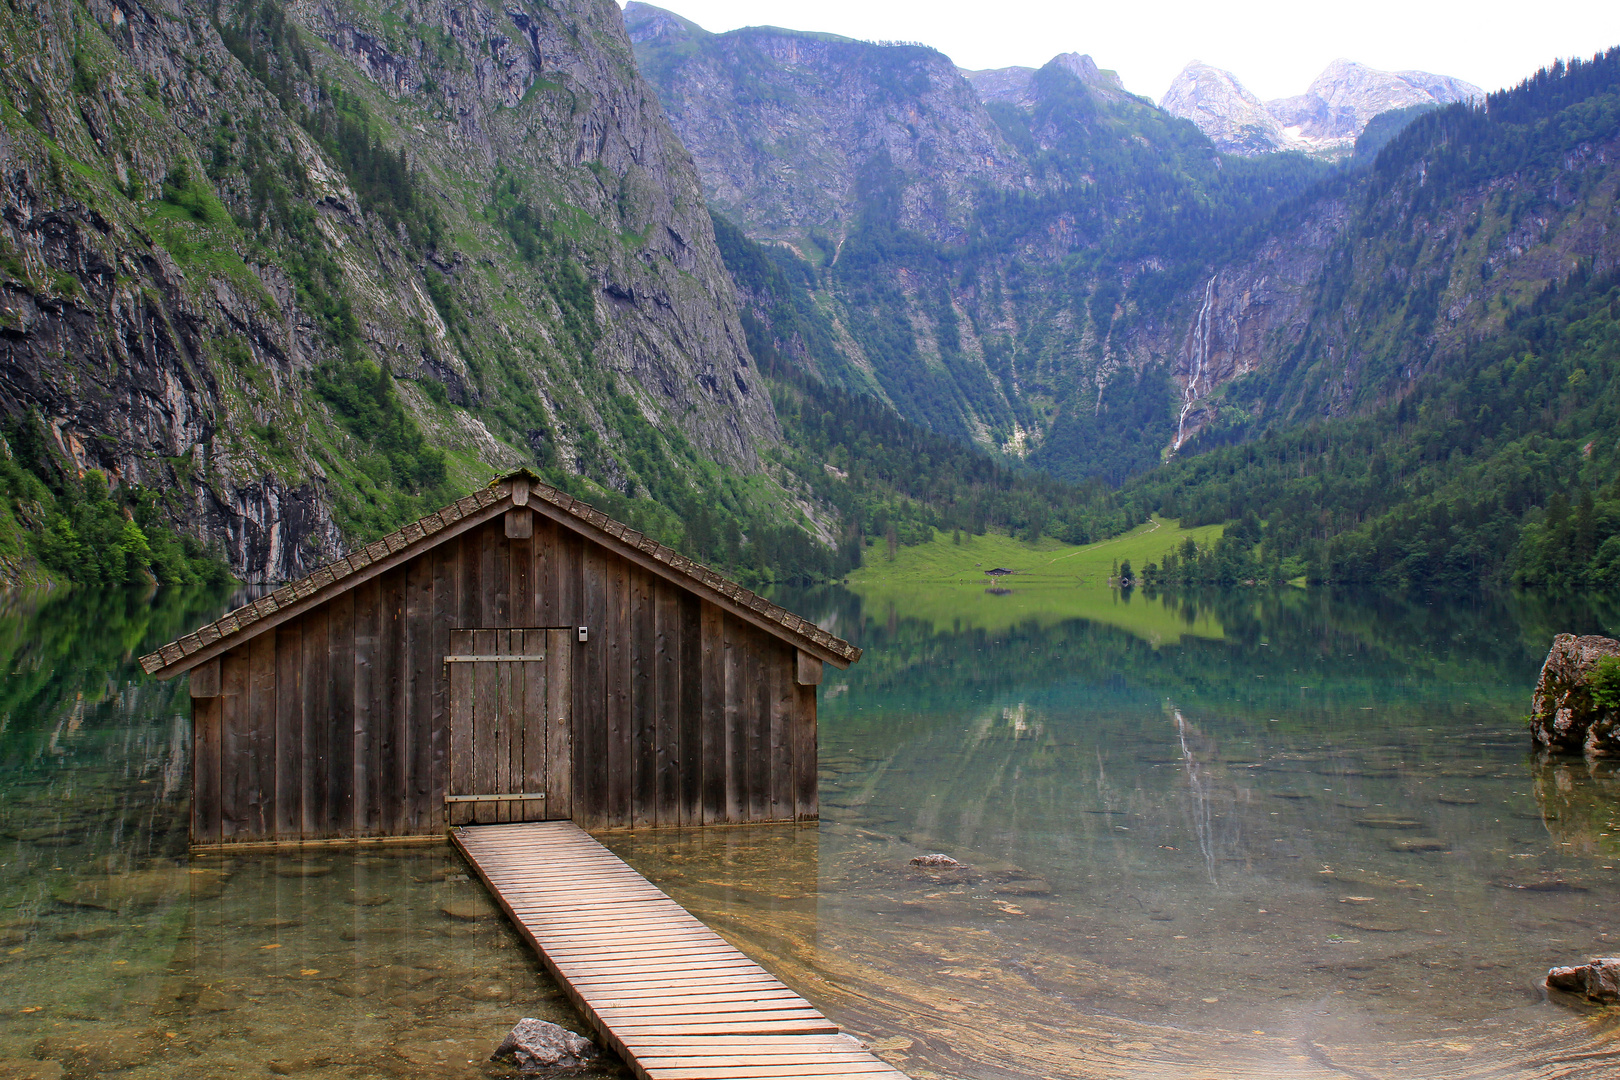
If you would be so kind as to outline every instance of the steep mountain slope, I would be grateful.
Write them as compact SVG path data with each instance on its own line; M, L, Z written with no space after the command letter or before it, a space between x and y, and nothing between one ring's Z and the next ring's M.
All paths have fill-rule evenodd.
M815 333L776 335L804 343L795 358L827 379L876 393L911 419L1065 477L1121 481L1170 457L1321 415L1348 415L1400 397L1425 373L1442 369L1470 342L1502 332L1506 315L1586 260L1602 271L1620 247L1612 226L1614 137L1592 65L1556 69L1554 83L1586 87L1578 95L1505 114L1515 95L1496 95L1488 111L1434 101L1476 89L1439 77L1335 63L1313 86L1323 140L1362 130L1354 152L1335 170L1294 155L1220 156L1191 126L1124 94L1086 58L1066 57L1030 75L1018 70L966 74L986 103L980 113L962 105L937 54L840 40L833 52L816 45L814 72L794 66L815 37L769 28L714 35L642 4L626 9L632 39L679 132L690 141L711 195L722 188L744 234L777 242L770 255L804 293L793 320ZM741 93L772 99L774 132L821 131L820 140L863 149L824 167L822 193L837 192L839 210L811 215L840 233L817 240L791 226L792 194L769 179L799 168L791 139L750 146L705 138L712 117L734 113ZM905 160L863 134L869 129L904 130ZM899 77L921 63L930 75L913 86ZM1234 79L1221 78L1228 94L1242 99Z
M909 178L903 197L907 222L939 240L961 235L966 227L973 181L1005 182L1017 160L987 122L974 92L944 55L918 46L877 46L831 35L795 33L762 26L716 36L659 9L632 2L624 15L647 78L655 85L676 130L694 155L712 205L757 236L805 246L811 258L832 257L860 208L859 175L879 156Z
M1491 582L1572 588L1620 585L1620 347L1620 179L1612 165L1620 153L1620 58L1619 48L1585 63L1559 64L1512 90L1491 96L1484 112L1456 107L1418 119L1382 151L1368 174L1337 197L1344 224L1323 248L1322 266L1306 279L1295 335L1280 367L1240 378L1225 388L1219 415L1174 464L1134 481L1122 495L1128 503L1197 521L1248 517L1260 564L1321 579L1429 586ZM1256 266L1250 279L1220 277L1214 289L1240 294L1269 272ZM1212 301L1210 356L1220 355L1225 321ZM1227 577L1270 573L1227 558ZM1200 559L1196 580L1212 580Z
M1620 53L1612 52L1589 63L1559 66L1516 89L1492 95L1484 111L1457 105L1419 117L1382 150L1368 169L1344 173L1277 219L1277 232L1250 257L1214 268L1175 367L1188 402L1182 439L1204 430L1204 446L1235 439L1279 422L1361 411L1400 397L1419 376L1445 367L1479 340L1502 333L1507 316L1583 265L1600 274L1620 261L1616 208L1620 176L1614 165L1620 149Z
M1166 378L1182 320L1197 309L1184 290L1205 280L1198 268L1241 240L1260 208L1302 188L1321 168L1297 159L1223 160L1193 126L1127 94L1087 58L1066 54L1035 72L960 73L942 55L918 46L891 47L766 27L715 35L647 4L631 3L625 17L641 66L699 165L711 203L753 239L772 241L824 320L831 349L815 358L814 370L835 383L876 394L912 421L1072 477L1101 476L1117 480L1158 460L1173 431L1175 391Z
M49 0L0 10L0 321L0 404L9 420L9 455L46 485L14 484L8 528L72 528L51 502L77 505L86 469L110 479L115 501L142 507L145 526L175 525L215 546L248 581L291 577L495 469L534 461L564 483L583 475L604 491L661 497L641 513L669 526L674 494L711 490L746 518L748 500L771 502L772 482L724 480L758 473L780 427L754 372L693 164L639 76L617 7L607 0L491 5L419 0L396 3L203 4Z

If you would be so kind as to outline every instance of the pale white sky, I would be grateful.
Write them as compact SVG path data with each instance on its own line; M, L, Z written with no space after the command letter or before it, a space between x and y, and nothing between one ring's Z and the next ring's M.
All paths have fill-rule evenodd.
M1059 52L1090 53L1101 67L1119 71L1128 90L1158 100L1187 61L1196 59L1230 70L1262 100L1301 93L1328 62L1340 56L1386 70L1417 69L1463 78L1490 91L1515 83L1554 58L1589 55L1620 43L1620 0L1355 0L1327 3L1304 0L1239 0L1227 4L1164 0L1146 4L1091 0L1012 3L899 0L674 0L658 4L715 32L759 24L837 33L856 38L916 40L941 50L963 68L1039 66Z

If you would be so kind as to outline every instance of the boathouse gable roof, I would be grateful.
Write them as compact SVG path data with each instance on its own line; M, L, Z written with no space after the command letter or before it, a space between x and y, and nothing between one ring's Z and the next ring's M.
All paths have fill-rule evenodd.
M493 480L489 485L344 557L140 658L145 673L164 679L178 675L411 559L451 538L487 522L516 506L527 506L592 541L704 598L816 657L843 669L860 658L861 650L700 563L686 557L543 481L526 469Z

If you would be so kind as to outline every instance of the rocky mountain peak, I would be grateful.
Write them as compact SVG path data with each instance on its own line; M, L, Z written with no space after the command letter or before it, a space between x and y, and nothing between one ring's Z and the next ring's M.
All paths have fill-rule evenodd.
M631 0L624 8L624 19L627 31L633 43L652 41L672 44L710 35L703 28L671 11L635 0Z
M1245 88L1231 72L1194 60L1182 70L1160 102L1161 107L1172 114L1192 121L1220 149L1228 153L1253 154L1269 152L1284 148L1289 141L1279 124L1257 97Z
M1392 110L1484 99L1484 90L1460 79L1419 71L1387 72L1342 58L1332 61L1301 95L1261 102L1229 72L1194 61L1183 70L1161 101L1162 109L1192 121L1223 151L1250 155L1281 150L1298 150L1335 156L1346 154L1374 116Z
M981 101L1005 103L1028 109L1036 102L1035 76L1038 69L1022 66L1004 68L976 70L959 69L962 76L970 82ZM1070 52L1058 54L1046 66L1056 66L1068 71L1106 97L1122 97L1127 95L1118 74L1111 70L1100 69L1089 54Z
M1484 98L1483 90L1461 80L1418 71L1387 72L1341 58L1330 63L1301 96L1268 103L1268 108L1284 127L1295 127L1305 140L1351 144L1372 118L1382 112L1422 105L1436 105Z

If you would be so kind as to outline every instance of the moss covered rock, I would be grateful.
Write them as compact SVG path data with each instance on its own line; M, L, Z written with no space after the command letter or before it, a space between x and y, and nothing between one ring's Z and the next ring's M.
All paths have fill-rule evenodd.
M1604 674L1609 665L1601 664L1607 658L1620 658L1620 641L1606 637L1557 634L1542 669L1532 701L1530 724L1535 744L1555 752L1581 752L1604 756L1620 750L1620 708L1605 703Z

